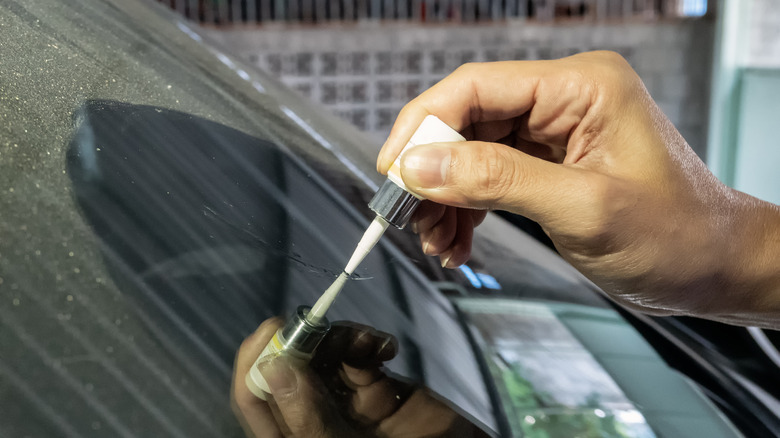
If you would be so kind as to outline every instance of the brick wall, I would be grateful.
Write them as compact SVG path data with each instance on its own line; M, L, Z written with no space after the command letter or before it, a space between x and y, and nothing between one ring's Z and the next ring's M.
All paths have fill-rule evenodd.
M609 49L621 53L639 73L653 97L698 153L703 156L706 146L706 129L714 24L709 18L695 20L679 20L648 23L639 22L610 24L566 23L547 24L508 21L500 24L464 26L426 26L404 23L365 23L308 27L225 28L203 30L243 59L277 76L304 95L323 104L361 129L371 133L381 145L401 106L465 62L516 59L552 59L588 50Z

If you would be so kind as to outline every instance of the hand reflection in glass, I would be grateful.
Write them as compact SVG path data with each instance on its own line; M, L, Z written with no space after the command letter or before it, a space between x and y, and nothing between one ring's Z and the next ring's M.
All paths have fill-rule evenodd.
M245 385L244 377L271 337L284 324L280 318L270 318L242 343L235 362L231 396L234 411L248 436L259 438L275 437L328 438L373 437L488 437L486 433L446 404L427 388L407 383L388 376L381 368L383 362L392 359L397 351L397 342L393 336L359 324L343 322L334 324L308 367L301 367L282 356L265 363L261 371L273 393L268 402L256 398Z

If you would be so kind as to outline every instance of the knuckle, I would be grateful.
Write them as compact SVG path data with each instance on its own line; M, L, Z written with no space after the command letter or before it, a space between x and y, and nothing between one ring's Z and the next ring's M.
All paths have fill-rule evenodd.
M480 204L476 207L491 209L500 207L518 185L522 185L522 176L519 170L519 165L508 152L501 148L487 147L478 150L476 159L471 160L471 175L475 175L474 182L475 195L479 198Z
M462 64L456 68L452 75L459 78L469 79L474 77L478 75L480 69L483 64L476 62L469 62Z
M587 72L586 75L590 77L593 82L607 87L607 89L622 88L630 85L638 79L638 76L625 58L620 54L616 52L607 50L596 51L583 53L571 57L583 63L584 69L573 69L576 71Z
M609 50L604 50L596 52L602 59L606 64L611 64L617 66L622 66L627 65L627 61L625 59L622 55L615 51Z
M583 54L591 65L596 66L600 71L605 72L611 71L616 72L623 72L627 70L632 70L627 60L618 52L607 50L601 50Z
M596 73L604 84L621 85L625 88L630 88L635 86L640 80L638 76L624 57L617 52L607 51L599 52L601 59Z
M461 64L456 70L457 73L462 74L473 72L476 66L480 65L479 64L474 62L468 62Z

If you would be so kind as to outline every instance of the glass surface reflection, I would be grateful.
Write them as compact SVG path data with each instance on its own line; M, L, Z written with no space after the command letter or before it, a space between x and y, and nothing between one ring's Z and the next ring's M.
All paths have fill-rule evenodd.
M132 333L135 343L149 340L156 350L135 355L122 364L137 371L143 384L153 388L155 403L137 404L124 387L136 383L129 377L123 385L102 385L122 413L152 410L171 424L180 424L192 436L198 436L187 411L176 408L182 399L226 424L224 437L240 433L226 402L234 356L242 339L268 317L288 314L299 305L311 305L340 272L366 226L345 201L329 188L318 174L280 144L193 115L163 108L112 101L86 101L75 115L77 129L68 147L66 168L80 212L89 225L110 280L128 306L127 316L144 327ZM490 426L491 415L479 374L466 339L448 301L411 271L400 253L380 242L357 271L361 281L350 281L327 317L333 321L346 318L394 334L401 343L401 352L388 366L392 371L426 384ZM127 422L152 434L155 424L131 419ZM91 290L83 290L83 299L97 299ZM175 385L159 376L178 376ZM453 386L451 381L467 381L473 384ZM129 323L123 322L122 331L129 331ZM78 363L68 371L80 372ZM147 362L139 366L134 363L141 358Z
M547 305L529 302L483 301L472 300L462 304L471 328L477 337L490 373L493 379L513 435L527 437L594 437L623 437L652 438L656 437L641 413L604 368Z

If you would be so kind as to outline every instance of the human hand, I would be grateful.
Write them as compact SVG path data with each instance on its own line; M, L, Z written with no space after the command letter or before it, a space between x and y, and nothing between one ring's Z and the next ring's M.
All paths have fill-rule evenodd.
M777 326L780 315L780 213L778 207L731 189L717 181L652 100L638 76L618 54L595 51L553 61L523 61L464 65L404 107L378 157L377 169L384 174L424 117L433 114L471 140L464 143L421 145L406 151L401 160L401 175L408 188L432 201L422 204L411 225L419 235L425 253L440 256L444 265L452 268L468 260L473 229L488 209L502 209L525 216L541 224L562 256L621 304L654 314L691 314L730 322Z
M380 368L383 362L395 356L398 345L392 336L361 325L350 323L334 323L308 367L302 367L282 356L264 363L261 372L272 391L268 402L256 398L245 385L244 377L272 336L284 324L280 318L273 318L266 321L242 343L235 361L231 398L234 412L249 436L259 438L273 437L330 438L371 437L488 437L485 433L437 398L427 389L389 377Z

